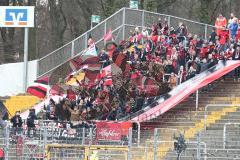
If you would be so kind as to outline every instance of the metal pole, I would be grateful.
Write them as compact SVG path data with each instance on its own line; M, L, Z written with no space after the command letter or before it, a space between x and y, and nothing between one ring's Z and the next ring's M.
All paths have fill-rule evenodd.
M224 124L223 135L223 149L225 149L226 143L226 124Z
M145 25L145 20L144 19L145 15L145 11L143 9L142 14L142 30Z
M90 137L89 135L90 139L89 145L92 145L93 133L93 128L90 128Z
M199 90L197 90L196 93L196 113L198 111L198 107L199 97Z
M105 36L107 32L107 24L105 20L104 27L104 35L102 36ZM104 42L104 47L106 43L106 42L107 41L103 40Z
M168 16L168 26L170 29L171 25L170 27L171 23L171 18L172 17Z
M25 92L27 88L28 74L28 42L29 28L25 27L24 40L24 62L23 77L23 91Z
M154 160L157 160L157 145L158 141L157 134L157 128L155 128L154 131Z
M88 43L88 33L90 32L86 32L85 37L85 48L83 49L87 49Z
M74 53L74 42L76 41L72 41L71 44L71 55L73 58L75 54Z
M145 11L143 9L142 14L142 21L141 26L142 24L142 31L145 25L145 20L144 19L145 15ZM144 39L142 37L141 42L143 45L144 43Z
M6 135L5 133L6 145L5 143L6 147L5 150L4 148L5 156L5 160L8 160L9 156L9 126L8 123L5 127L5 131Z
M207 27L208 27L205 23L205 40L207 40Z
M83 131L82 135L83 133L82 138L82 144L84 147L85 143L85 127L84 126Z
M131 160L131 154L132 140L132 128L129 128L129 134L128 147L128 155L127 159L130 160Z
M207 115L207 109L209 105L207 105L205 106L204 117L204 129L206 133L206 129Z
M141 123L137 122L138 126L138 139L137 144L139 148L140 142L140 133L141 131L140 124Z
M121 38L125 39L125 18L126 12L126 8L124 8L123 11L123 36L122 34L123 37Z
M197 138L197 160L200 160L200 133L198 131Z
M47 128L48 127L44 126L43 140L43 154L44 156L46 146L47 144Z
M148 147L146 142L145 145L145 160L148 160Z

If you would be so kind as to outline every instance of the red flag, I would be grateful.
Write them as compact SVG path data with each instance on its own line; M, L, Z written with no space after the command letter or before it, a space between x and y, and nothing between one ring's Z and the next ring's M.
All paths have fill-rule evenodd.
M113 39L112 32L111 28L103 37L104 41L108 41Z
M47 88L45 88L41 86L31 86L27 88L27 93L29 93L34 96L41 98L44 98L46 96L47 92Z

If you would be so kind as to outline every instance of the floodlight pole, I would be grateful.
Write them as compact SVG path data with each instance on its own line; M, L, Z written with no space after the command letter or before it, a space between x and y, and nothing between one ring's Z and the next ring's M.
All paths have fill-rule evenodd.
M23 91L25 92L27 90L28 74L28 44L29 32L29 28L27 27L25 27L24 32L25 32L24 35L24 62L23 77Z

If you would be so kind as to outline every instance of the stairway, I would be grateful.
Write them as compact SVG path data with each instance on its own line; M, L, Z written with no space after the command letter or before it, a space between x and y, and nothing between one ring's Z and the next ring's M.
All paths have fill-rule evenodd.
M240 122L240 115L239 113L240 107L235 106L217 107L209 107L209 111L207 112L206 129L205 133L204 118L204 109L207 104L240 104L240 83L235 81L231 78L227 78L224 82L220 81L213 82L214 89L206 93L200 93L199 98L199 110L197 113L195 110L195 96L190 97L186 100L181 103L176 107L163 115L156 118L148 122L145 122L141 124L142 129L141 138L144 139L143 143L147 141L152 142L149 145L148 159L153 159L153 129L156 128L168 128L170 129L165 129L159 130L158 136L159 134L158 140L164 141L168 141L173 140L173 134L170 128L178 130L179 132L184 133L186 141L197 141L196 138L197 133L201 133L200 134L201 141L206 143L207 147L207 154L203 153L203 148L202 150L201 157L211 159L217 159L222 156L222 157L227 156L226 159L233 158L240 158L240 150L235 150L240 148L240 141L233 143L238 138L236 132L239 133L239 131L235 131L231 132L231 137L230 139L232 144L228 150L223 150L223 127L224 123L229 122ZM159 143L157 153L158 159L176 159L176 154L173 150L173 142ZM196 144L188 144L188 148L182 159L193 159L193 154L196 158ZM216 133L216 136L213 134Z

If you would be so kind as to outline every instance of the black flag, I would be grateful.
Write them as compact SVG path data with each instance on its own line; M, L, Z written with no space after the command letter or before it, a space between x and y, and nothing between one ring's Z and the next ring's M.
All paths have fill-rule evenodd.
M4 119L2 118L5 117L8 112L7 108L5 106L1 100L0 103L0 119Z

